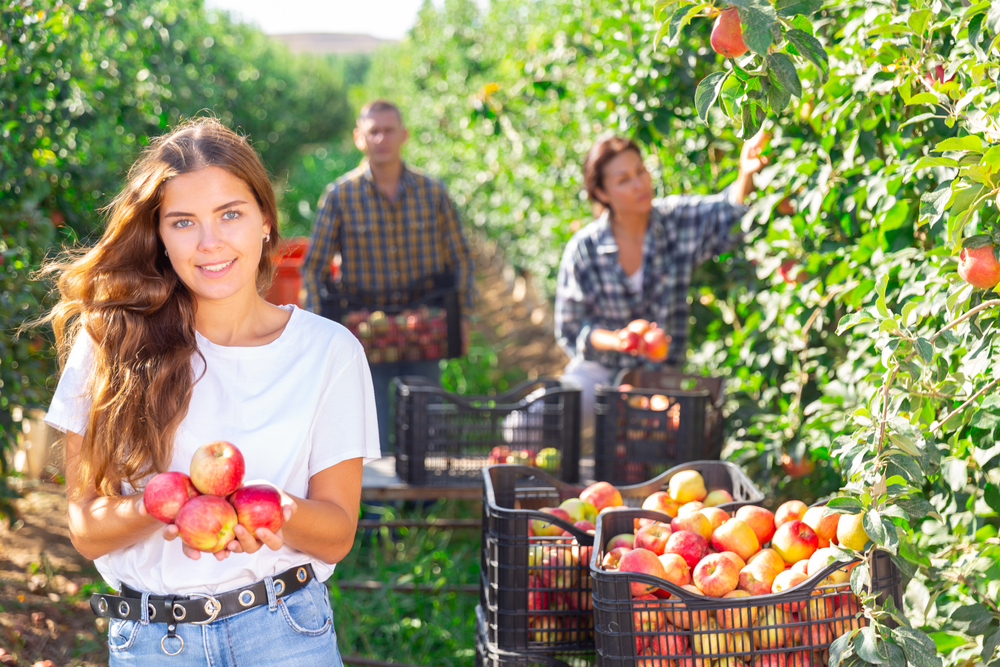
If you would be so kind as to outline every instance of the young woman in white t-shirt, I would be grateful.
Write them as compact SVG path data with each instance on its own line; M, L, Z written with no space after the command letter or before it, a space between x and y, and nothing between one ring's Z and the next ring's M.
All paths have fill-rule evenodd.
M110 665L341 665L325 581L350 550L356 534L363 463L380 457L371 377L360 343L342 326L293 306L272 306L259 295L272 276L272 256L279 243L274 193L259 158L247 141L212 118L190 120L151 144L130 171L125 186L109 208L106 230L98 243L47 269L58 278L59 302L49 317L64 359L62 375L46 420L65 432L69 527L74 546L94 563L116 594L93 596L94 613L109 617ZM177 541L177 529L146 514L141 493L145 482L158 471L188 472L196 448L213 440L231 441L244 453L247 480L266 481L282 491L285 525L278 531L236 529L236 538L217 554L200 553Z

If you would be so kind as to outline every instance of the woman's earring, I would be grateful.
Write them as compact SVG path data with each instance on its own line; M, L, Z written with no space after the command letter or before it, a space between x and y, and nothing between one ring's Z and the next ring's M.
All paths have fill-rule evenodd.
M264 241L265 243L269 242L270 236L269 232L265 234Z
M165 248L164 253L165 256L169 256L168 253L168 252Z

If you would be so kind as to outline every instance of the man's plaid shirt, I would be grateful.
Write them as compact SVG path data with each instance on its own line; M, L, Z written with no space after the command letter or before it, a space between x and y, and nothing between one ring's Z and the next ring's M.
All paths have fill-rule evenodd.
M642 360L629 354L595 350L589 341L591 330L598 328L616 330L639 318L654 321L672 337L667 364L674 367L683 365L687 343L690 311L688 297L692 273L700 263L725 251L734 242L729 232L746 211L745 207L731 203L729 190L710 196L670 196L654 201L643 249L643 288L641 293L632 292L620 263L618 245L613 233L607 212L573 235L564 252L558 274L555 310L556 336L560 345L571 358L581 356L610 368L631 368L641 364Z
M328 186L321 199L309 249L304 259L302 271L307 311L320 312L319 286L328 278L330 261L336 251L342 255L341 271L344 284L364 290L391 290L405 287L422 278L449 270L457 272L458 283L465 295L466 307L471 307L474 280L469 249L450 200L442 183L404 164L397 199L392 203L378 190L367 161Z

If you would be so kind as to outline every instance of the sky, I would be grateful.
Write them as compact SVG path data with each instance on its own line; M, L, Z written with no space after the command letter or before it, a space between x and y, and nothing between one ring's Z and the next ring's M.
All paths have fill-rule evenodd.
M205 0L206 8L227 10L248 23L257 24L266 34L299 33L345 33L366 34L385 39L400 39L413 24L423 0Z

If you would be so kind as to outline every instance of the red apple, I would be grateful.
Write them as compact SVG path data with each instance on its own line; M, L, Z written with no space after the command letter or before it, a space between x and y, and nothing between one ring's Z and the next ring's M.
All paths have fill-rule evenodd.
M703 502L706 507L714 507L724 503L733 502L733 497L727 490L717 489L709 492Z
M634 549L623 555L619 563L618 571L638 573L650 575L655 577L664 578L665 572L662 564L654 553L645 549ZM636 597L652 592L658 586L633 581L630 585L631 596Z
M977 248L964 248L960 251L958 270L959 276L966 282L978 288L985 289L993 289L1000 281L1000 264L997 260L994 251L994 246L990 245Z
M682 531L689 531L700 535L707 540L710 538L713 532L711 521L703 514L699 512L685 515L679 515L672 519L670 528L675 532Z
M650 656L660 656L661 660L639 660L639 667L668 667L672 667L676 664L680 667L680 661L666 660L667 656L674 657L691 654L687 636L678 632L676 628L668 624L665 631L650 637L649 647L645 655ZM682 667L693 667L693 660L690 665L686 664Z
M680 531L672 533L664 549L664 553L672 553L681 556L691 568L695 567L700 560L707 554L708 547L708 543L706 539L700 535L689 531Z
M785 523L794 520L801 520L809 509L802 501L796 500L790 500L779 506L774 516L774 521L776 529Z
M610 507L618 507L623 505L623 500L621 494L614 486L607 482L598 482L588 487L581 492L579 498L584 501L589 503L595 507L598 512Z
M803 574L807 574L809 560L805 559L795 563L789 568L791 571Z
M528 581L528 611L540 611L548 609L548 592L544 590L539 590L543 588L540 579L534 576L529 576Z
M773 570L777 573L784 570L787 565L773 548L763 549L747 559L747 564L760 560L764 562Z
M670 497L682 505L692 501L702 501L707 495L702 475L693 469L676 473L670 478L668 488Z
M693 571L693 582L706 595L710 597L720 597L736 589L739 579L739 569L731 559L721 554L709 554L698 562Z
M752 595L765 595L771 592L774 580L778 573L762 560L758 560L750 563L740 570L737 588Z
M648 594L632 598L631 604L634 611L634 631L650 633L663 629L667 625L666 616L658 597Z
M633 331L626 329L620 329L617 334L619 342L619 351L624 352L641 352L641 348L643 341L641 336Z
M236 511L225 498L211 495L201 495L189 500L182 506L175 519L175 523L182 541L190 547L201 551L214 553L225 548L227 544L235 538L234 529L238 521Z
M499 446L496 446L492 448L488 456L487 465L506 464L511 455L511 452L509 447L503 445Z
M618 569L622 556L632 550L624 547L619 547L605 553L603 560L601 565L603 569L610 571L614 571Z
M672 532L670 526L666 524L658 522L654 522L639 529L635 534L635 548L640 548L647 549L659 556L663 554L665 546Z
M728 512L717 507L706 507L699 511L708 518L713 528L713 532L726 522L731 518Z
M535 518L530 521L531 528L535 535L545 537L559 536L563 534L564 528L552 522L537 518ZM552 508L547 507L539 509L540 511L558 518L570 524L574 523L567 511L561 508Z
M772 539L775 531L775 518L773 513L766 509L758 506L745 506L738 509L735 514L735 518L740 520L749 525L757 537L759 544L763 545Z
M669 348L670 338L662 329L655 328L647 331L643 336L646 352L646 357L651 361L655 363L661 363L666 360Z
M736 7L730 7L719 14L714 25L710 38L710 45L714 51L728 58L734 58L744 55L748 49L742 38L742 28L739 14Z
M746 566L746 562L737 554L731 551L720 551L719 555L726 557L732 560L739 570Z
M575 527L585 532L593 534L596 530L595 524L589 521L583 520L574 522L574 527Z
M712 547L719 551L733 551L744 560L749 558L761 548L756 535L749 525L740 519L734 518L724 523L713 531L710 537Z
M719 628L725 630L736 631L749 629L754 623L756 619L758 611L758 607L743 607L731 606L717 610L716 615ZM751 594L743 590L737 589L726 594L722 597L728 599L749 597Z
M779 526L772 540L772 546L785 563L794 564L801 560L807 559L818 549L818 539L813 529L803 522L798 520L792 520Z
M626 330L631 331L642 337L646 332L650 330L651 326L649 321L642 319L632 320L626 327Z
M677 513L678 517L696 512L704 508L705 506L701 501L691 501L680 506Z
M278 490L269 485L261 484L241 487L231 494L228 499L236 511L239 524L243 526L249 533L254 534L257 528L265 528L275 533L283 526L283 518L281 502L281 495Z
M807 579L807 575L800 572L795 572L791 570L786 570L777 574L772 584L772 593L779 593L794 587ZM797 612L801 607L805 605L805 602L793 602L780 605L783 610L787 612Z
M642 509L662 512L672 517L677 517L680 505L674 500L670 496L667 492L660 491L652 494L643 501Z
M242 485L245 472L244 458L236 446L226 441L216 441L199 447L193 455L190 466L190 479L197 490L202 494L226 497Z
M189 499L200 495L191 482L189 476L179 472L166 472L155 475L147 484L143 493L143 501L146 511L152 516L165 523L173 523L180 509Z
M835 540L840 514L833 511L824 506L815 506L808 509L801 520L812 528L821 540L825 539L828 543Z
M678 595L672 595L669 599L672 603L667 609L668 621L675 626L688 630L709 625L709 612L705 611L687 611L686 604ZM704 595L695 585L686 585L680 587L689 593L696 595Z
M777 606L768 606L759 613L756 628L753 632L754 643L757 648L763 650L780 648L784 646L790 633L786 633L785 625L790 621L790 616Z
M673 553L665 553L658 557L664 568L664 579L678 586L688 585L692 583L691 573L691 569L687 562L680 555Z
M559 507L566 511L571 519L571 524L580 521L587 521L593 523L596 519L598 511L596 507L589 503L578 498L569 498L561 503Z
M620 534L613 537L609 540L606 546L607 551L611 551L617 548L624 548L631 549L635 548L635 538L633 534Z

